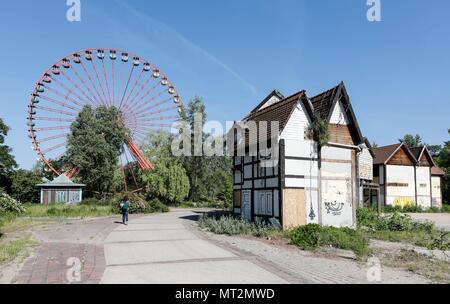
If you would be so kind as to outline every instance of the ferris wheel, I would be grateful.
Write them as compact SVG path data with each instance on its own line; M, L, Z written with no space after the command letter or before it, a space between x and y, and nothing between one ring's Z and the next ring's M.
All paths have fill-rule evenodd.
M71 178L77 174L77 168L61 168L54 165L54 161L60 160L64 156L71 127L82 108L88 105L95 108L100 106L115 107L120 111L123 123L130 132L126 145L128 152L141 170L153 169L153 165L142 152L139 147L145 140L148 133L160 129L170 129L175 121L180 120L180 115L184 110L183 104L176 88L166 75L156 66L149 61L139 56L126 51L115 49L86 49L66 56L49 67L42 75L34 87L28 107L28 130L33 149L38 153L39 158L49 169L58 175L64 174Z

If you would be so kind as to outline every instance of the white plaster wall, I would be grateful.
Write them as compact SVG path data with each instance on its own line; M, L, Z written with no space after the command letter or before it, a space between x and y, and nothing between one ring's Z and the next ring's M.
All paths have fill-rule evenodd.
M432 197L433 207L441 207L442 205L442 195L441 182L441 178L439 177L432 177Z
M430 168L428 167L418 167L417 169L416 167L417 185L416 183L417 191L417 195L418 205L422 207L423 208L431 208L431 175Z
M386 205L393 205L397 202L406 200L410 200L415 201L415 187L414 170L415 170L413 166L401 166L388 165L386 168L386 172L387 184L392 183L401 183L408 184L408 187L404 187L386 186Z

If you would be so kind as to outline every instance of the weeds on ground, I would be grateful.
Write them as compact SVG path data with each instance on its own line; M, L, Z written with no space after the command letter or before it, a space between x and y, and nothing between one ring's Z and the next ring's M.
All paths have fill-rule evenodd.
M21 239L12 241L4 243L0 243L0 265L8 263L15 260L15 259L19 258L23 261L29 254L30 249L38 243L28 238Z
M79 205L54 204L48 206L46 205L28 204L30 205L26 205L26 212L22 215L23 217L38 218L47 218L45 217L56 218L60 217L63 218L80 218L95 217L108 216L113 215L112 207L108 206L101 206Z
M314 250L326 246L347 250L351 250L360 258L369 254L369 239L357 230L346 228L324 227L314 224L310 224L310 225L298 227L289 231L290 238L293 244L304 250Z
M384 206L381 210L385 213L397 213L395 212L404 213L450 213L450 205L446 204L443 204L442 208L435 208L437 207L429 208L423 208L419 206L415 205L403 206L405 207L397 206Z
M382 264L389 267L402 268L412 272L416 274L421 275L437 283L443 283L447 284L450 280L450 263L445 261L437 260L411 250L406 250L404 249L399 252L380 253L376 253L381 259Z
M367 237L392 242L403 242L412 244L432 250L436 249L441 250L449 250L450 246L450 233L436 229L433 223L429 222L420 222L412 220L410 216L396 212L397 213L379 215L377 212L369 209L358 209L357 213L358 225L358 229L362 231Z
M199 225L201 228L216 234L229 235L249 235L257 237L268 237L276 235L281 233L281 229L266 224L260 223L251 223L243 219L230 216L221 216L217 217L204 215L200 220Z

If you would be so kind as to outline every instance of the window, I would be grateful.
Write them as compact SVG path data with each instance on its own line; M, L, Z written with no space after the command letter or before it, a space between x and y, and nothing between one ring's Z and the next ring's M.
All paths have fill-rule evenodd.
M407 183L388 183L387 186L390 187L407 187L410 185Z
M66 191L56 191L56 203L64 203L68 202L66 200Z

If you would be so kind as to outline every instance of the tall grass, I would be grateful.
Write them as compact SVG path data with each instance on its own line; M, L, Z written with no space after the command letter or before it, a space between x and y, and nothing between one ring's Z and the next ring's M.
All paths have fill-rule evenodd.
M104 206L82 205L74 205L56 204L48 206L44 205L29 204L25 206L26 208L26 212L20 216L35 218L55 217L78 218L95 217L110 216L114 214L113 209L109 205Z
M17 258L21 258L23 259L27 257L29 253L30 248L36 245L36 242L27 238L23 238L25 239L21 239L5 243L0 243L0 265L11 262Z
M251 223L243 219L237 218L230 216L222 216L217 218L209 216L203 216L199 222L199 226L204 229L216 234L231 235L249 235L259 237L267 237L274 234L281 233L280 229L264 224L255 223Z

